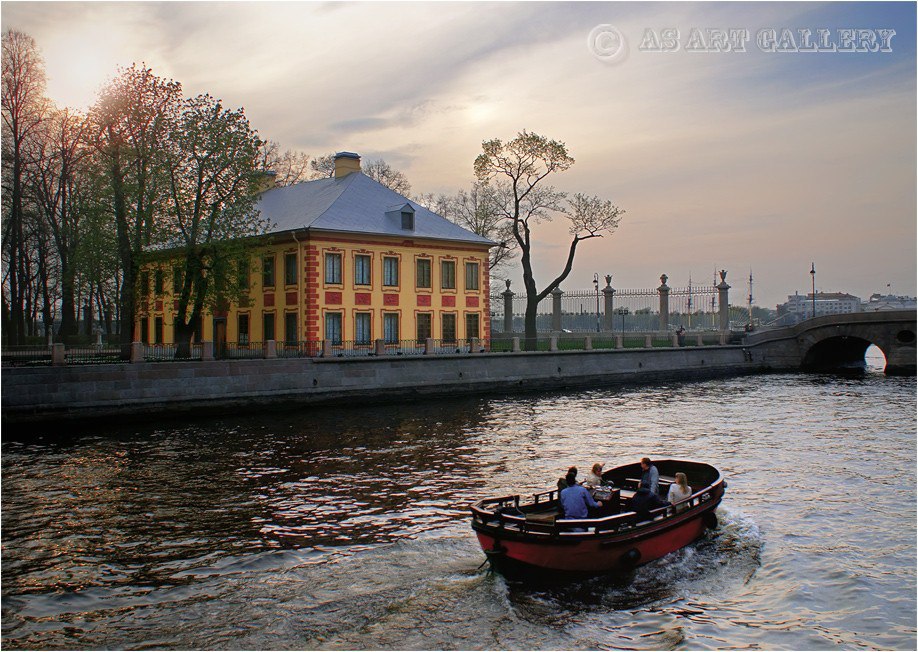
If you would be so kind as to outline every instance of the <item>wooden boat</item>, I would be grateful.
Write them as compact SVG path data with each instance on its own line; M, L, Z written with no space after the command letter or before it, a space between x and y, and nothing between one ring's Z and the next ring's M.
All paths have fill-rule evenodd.
M603 482L609 484L602 508L585 520L562 519L557 489L534 495L529 502L522 502L519 495L485 499L472 505L472 526L493 570L510 578L529 579L628 573L637 566L662 557L691 543L703 535L706 528L717 527L716 507L721 502L726 485L719 471L711 465L685 460L654 460L660 475L660 497L664 499L677 471L685 473L694 492L686 501L639 514L628 510L628 502L637 490L642 471L639 462L617 467L602 473Z

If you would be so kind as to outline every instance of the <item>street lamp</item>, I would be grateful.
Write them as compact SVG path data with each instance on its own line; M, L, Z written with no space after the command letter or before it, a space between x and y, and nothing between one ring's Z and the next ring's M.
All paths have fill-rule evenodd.
M596 315L597 333L601 332L600 319L600 313L599 290L599 274L594 272L594 277L593 281L594 285L596 301Z
M622 307L617 311L621 318L621 323L622 321L621 327L622 335L624 335L625 329L625 316L630 313L627 307Z
M812 281L812 296L813 318L817 317L816 316L816 302L815 279L815 267L813 262L811 262L811 268L810 272Z

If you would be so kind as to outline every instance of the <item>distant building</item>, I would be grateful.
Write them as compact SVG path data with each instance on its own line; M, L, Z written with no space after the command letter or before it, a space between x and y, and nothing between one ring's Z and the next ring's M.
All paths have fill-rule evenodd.
M842 314L861 312L862 300L858 297L845 293L831 293L817 292L815 298L815 315ZM778 315L783 324L792 324L814 316L814 302L812 292L805 295L788 295L788 301L783 304L777 306Z
M873 293L867 302L862 303L862 311L869 312L895 310L904 310L908 309L912 310L916 310L916 298L914 297L891 295L883 295L879 293Z
M261 214L276 226L260 240L264 245L251 262L247 299L241 304L207 312L197 328L196 340L212 340L218 352L226 341L244 345L273 339L281 346L294 346L303 341L351 342L366 346L379 338L394 346L405 339L423 343L429 337L450 343L467 338L479 338L490 332L489 279L489 249L495 243L455 224L362 174L359 155L342 151L335 158L334 177L263 191L257 204ZM176 289L166 282L171 270L169 259L148 263L142 271L139 310L135 331L144 343L174 343L173 322L177 308Z

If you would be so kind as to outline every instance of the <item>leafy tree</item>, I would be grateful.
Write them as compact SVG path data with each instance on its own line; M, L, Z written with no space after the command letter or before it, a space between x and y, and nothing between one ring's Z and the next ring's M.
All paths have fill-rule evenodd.
M102 91L90 114L93 131L92 136L107 182L107 199L112 209L122 276L120 296L121 341L124 355L129 355L129 346L134 339L134 328L137 307L136 296L141 253L153 243L157 214L156 209L169 195L163 159L164 144L181 106L182 96L180 83L157 77L149 67L133 65L120 72Z
M536 320L538 304L566 279L572 268L578 244L583 241L611 233L617 226L624 211L605 199L578 194L568 199L567 194L556 190L545 181L550 175L570 169L574 162L563 143L523 130L512 140L506 142L496 139L483 142L482 152L474 162L475 175L482 184L495 183L503 219L508 221L511 233L519 249L527 300L524 320L526 349L534 350L536 346ZM561 272L540 290L536 284L532 264L532 227L540 221L548 221L561 214L568 220L571 239L565 264Z
M169 190L164 217L166 246L179 248L181 259L175 271L181 277L174 280L174 286L179 289L174 327L177 357L187 357L191 341L205 308L224 309L230 302L243 300L249 288L248 253L244 238L264 233L270 225L257 214L254 193L261 143L242 110L225 109L220 101L205 94L185 101L180 114L171 126L165 148Z

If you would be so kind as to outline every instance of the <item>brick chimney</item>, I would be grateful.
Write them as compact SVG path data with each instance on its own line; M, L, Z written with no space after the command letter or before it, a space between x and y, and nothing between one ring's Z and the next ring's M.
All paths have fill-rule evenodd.
M334 162L335 166L335 178L342 178L352 173L361 171L360 158L358 154L350 152L339 152L335 154Z

